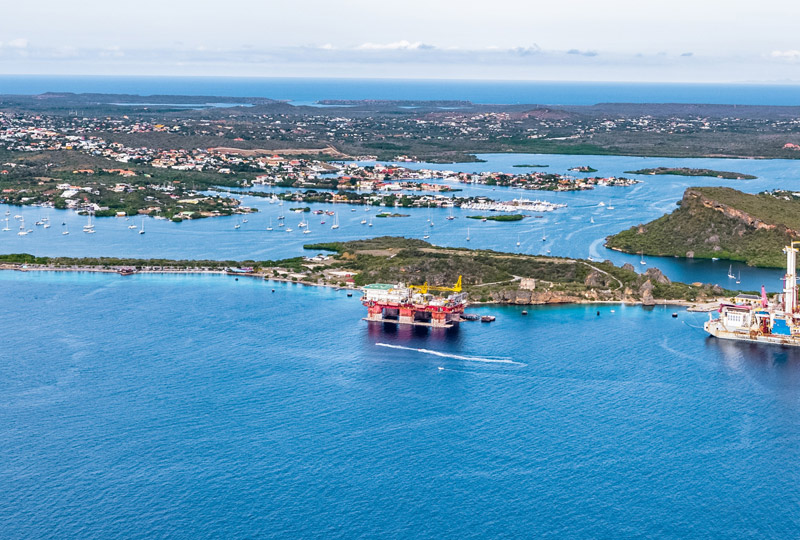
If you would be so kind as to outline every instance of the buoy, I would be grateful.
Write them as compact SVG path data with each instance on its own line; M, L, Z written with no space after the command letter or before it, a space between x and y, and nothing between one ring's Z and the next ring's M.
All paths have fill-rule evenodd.
M596 313L597 316L600 316L600 312L599 309Z
M676 313L672 313L672 317L675 318L679 317L678 316L678 314Z
M520 313L523 315L528 315L528 312L525 310L524 310Z
M238 277L234 279L236 280L234 281L238 281Z
M274 293L275 291L275 289L272 289L271 292Z

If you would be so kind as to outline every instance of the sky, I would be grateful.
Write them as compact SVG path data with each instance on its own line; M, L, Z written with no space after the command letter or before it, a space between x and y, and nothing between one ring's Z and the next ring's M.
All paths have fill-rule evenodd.
M683 82L800 82L800 2L777 1L707 0L563 0L559 1L389 0L229 0L225 2L200 0L140 0L134 3L115 0L40 0L33 2L5 0L0 28L0 74L205 75L275 77L351 77L515 80Z

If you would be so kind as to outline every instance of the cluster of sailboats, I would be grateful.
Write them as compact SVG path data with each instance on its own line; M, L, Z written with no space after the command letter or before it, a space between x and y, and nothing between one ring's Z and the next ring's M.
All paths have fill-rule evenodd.
M334 230L339 229L339 220L337 212L329 211L315 210L313 213L321 216L320 225L326 225L326 216L334 217L330 228ZM294 229L286 226L286 219L285 215L281 214L277 217L277 227L287 232L293 232ZM303 217L296 227L302 230L304 234L311 234L310 221ZM269 231L275 231L271 215L266 230ZM248 220L243 220L233 227L238 230L242 224ZM369 222L362 220L362 224L367 224L372 227L371 216Z
M34 229L25 227L25 219L23 215L16 215L12 218L19 221L19 230L17 234L20 236L25 236L34 232ZM87 223L82 228L83 232L87 234L95 234L96 230L92 218L91 212L87 217ZM45 216L35 222L35 226L40 226L44 229L50 229L51 225L49 216ZM129 225L127 229L134 230L138 229L138 234L142 235L145 234L145 223L143 218L140 227L134 224ZM10 222L10 211L5 211L5 225L1 230L5 232L11 231ZM70 234L68 226L66 222L61 222L62 229L61 234L65 236Z
M18 236L25 236L34 232L34 229L26 228L24 216L18 214L13 216L14 219L19 221L19 227ZM49 216L46 216L35 222L35 226L41 226L44 228L50 228ZM10 222L10 211L5 211L5 225L2 230L3 232L11 231Z

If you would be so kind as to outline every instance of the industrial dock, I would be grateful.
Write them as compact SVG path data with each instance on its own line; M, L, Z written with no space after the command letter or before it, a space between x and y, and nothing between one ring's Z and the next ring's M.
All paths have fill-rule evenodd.
M783 249L787 261L783 292L774 296L770 303L763 285L760 297L756 295L739 295L730 302L720 304L717 319L711 313L704 325L705 331L717 338L730 340L793 346L800 346L800 314L798 310L796 263L799 242L794 241Z

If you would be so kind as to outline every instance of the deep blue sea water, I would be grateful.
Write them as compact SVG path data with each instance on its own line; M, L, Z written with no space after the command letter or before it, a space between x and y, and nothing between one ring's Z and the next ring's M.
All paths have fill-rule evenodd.
M450 100L468 100L476 103L505 104L526 103L574 105L587 105L606 102L653 103L699 103L765 105L800 105L798 86L786 84L710 84L518 81L420 80L370 79L173 77L67 76L0 75L0 94L33 94L52 92L126 93L144 95L194 95L268 98L293 101L298 104L310 104L323 99Z
M0 302L4 328L0 367L0 531L2 538L523 538L785 538L795 536L800 524L797 461L800 457L800 355L790 350L719 342L692 328L703 319L683 312L674 320L670 309L611 306L540 307L524 318L517 307L476 309L499 317L495 324L465 323L457 332L369 327L358 300L336 291L229 277L133 276L2 272L0 276Z

